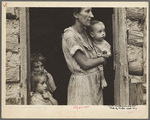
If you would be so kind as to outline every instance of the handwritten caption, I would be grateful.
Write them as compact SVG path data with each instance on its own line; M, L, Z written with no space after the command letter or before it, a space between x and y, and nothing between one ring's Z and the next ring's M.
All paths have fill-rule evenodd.
M73 109L82 109L89 108L89 106L79 106L75 105L74 107L73 105Z
M135 106L123 106L117 105L119 106L109 106L110 109L114 109L119 110L119 109L124 110L122 109L131 110L132 109L137 110L137 107Z

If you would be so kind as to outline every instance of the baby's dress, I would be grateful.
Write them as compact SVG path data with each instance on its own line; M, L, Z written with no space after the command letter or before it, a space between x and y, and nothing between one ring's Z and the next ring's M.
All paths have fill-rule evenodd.
M62 47L65 58L68 66L72 74L69 82L68 89L67 104L70 105L103 105L103 96L102 89L100 85L100 73L98 69L98 67L96 67L92 69L84 71L79 65L76 61L73 56L77 50L81 50L87 58L97 58L96 53L89 38L87 36L89 44L85 43L83 39L79 33L75 31L72 27L70 27L64 30L64 32L62 42Z
M102 41L104 42L97 43L93 42L93 45L97 54L98 58L99 57L103 56L103 52L105 51L107 56L109 56L107 57L111 56L111 47L109 43L105 40ZM103 65L101 65L97 67L100 69L98 70L103 71ZM105 80L105 82L106 82L106 81Z

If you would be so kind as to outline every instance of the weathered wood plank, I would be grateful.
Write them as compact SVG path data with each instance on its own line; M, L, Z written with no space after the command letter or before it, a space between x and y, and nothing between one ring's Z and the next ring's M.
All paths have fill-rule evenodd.
M130 105L143 105L143 96L142 83L130 83Z
M115 24L114 29L115 27L114 31L116 32L114 35L114 51L115 63L114 61L115 68L115 72L114 91L115 105L129 105L129 87L128 72L127 55L127 46L126 29L126 15L125 8L115 8L114 13L114 23L112 24Z
M26 20L26 8L22 8L24 7L20 8L20 46L21 62L21 82L22 86L21 91L21 97L25 98L24 99L24 104L27 104L27 35Z
M27 18L27 104L30 104L30 94L31 88L30 75L31 71L30 73L30 67L31 69L30 64L30 27L29 14L29 8L26 8L26 12L27 16L26 14Z

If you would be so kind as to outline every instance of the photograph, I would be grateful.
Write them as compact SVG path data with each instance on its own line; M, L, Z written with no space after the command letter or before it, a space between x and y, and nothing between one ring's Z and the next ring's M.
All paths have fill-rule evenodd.
M108 118L106 119L115 118L148 118L149 90L148 86L149 82L149 63L149 33L149 11L148 2L134 2L134 6L131 2L74 2L56 2L54 1L36 2L2 1L2 29L2 37L1 42L2 46L1 57L2 62L1 73L1 82L2 86L1 91L2 118L87 118Z

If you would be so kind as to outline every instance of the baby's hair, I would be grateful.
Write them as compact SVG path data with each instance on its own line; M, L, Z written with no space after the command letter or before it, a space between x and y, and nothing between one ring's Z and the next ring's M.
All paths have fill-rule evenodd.
M47 77L45 73L40 73L38 74L32 74L31 77L31 91L35 92L37 91L35 91L38 83L40 82L42 76L43 78L43 76L46 77L47 80Z
M93 33L93 26L98 23L105 24L103 22L96 20L92 20L89 27L87 28L89 36L92 31Z
M40 53L33 53L33 55L32 53L30 57L31 65L31 71L34 66L35 61L36 62L40 62L39 61L44 65L44 64L46 60L45 56L44 58Z

